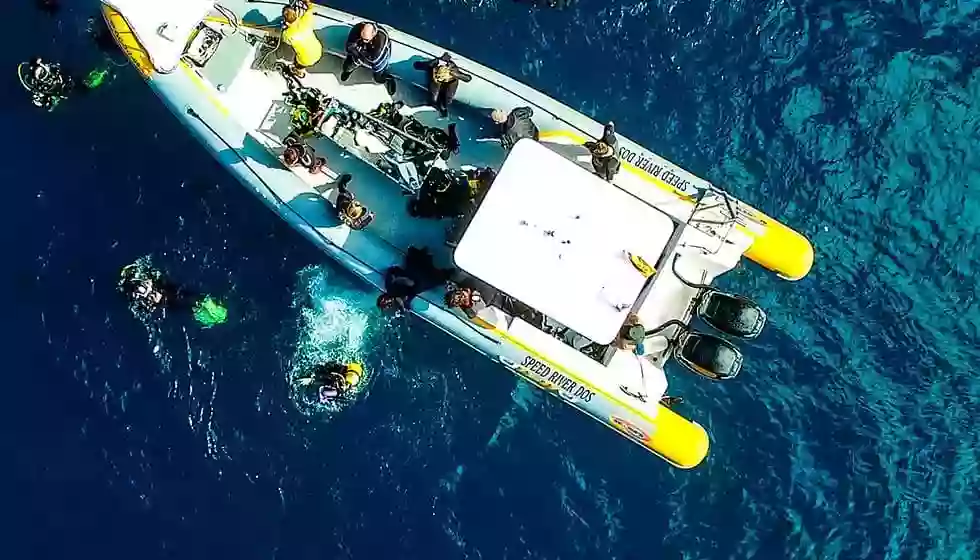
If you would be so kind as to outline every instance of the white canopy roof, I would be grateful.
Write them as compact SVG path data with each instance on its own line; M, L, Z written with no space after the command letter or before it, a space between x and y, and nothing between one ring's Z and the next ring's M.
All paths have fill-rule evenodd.
M512 150L483 202L456 249L454 257L459 268L600 344L612 342L647 280L628 260L627 252L642 256L650 265L655 265L672 235L674 223L667 215L532 140L520 140Z
M147 53L156 70L162 73L172 72L177 66L193 30L209 13L214 8L215 0L101 0L120 13L126 21Z

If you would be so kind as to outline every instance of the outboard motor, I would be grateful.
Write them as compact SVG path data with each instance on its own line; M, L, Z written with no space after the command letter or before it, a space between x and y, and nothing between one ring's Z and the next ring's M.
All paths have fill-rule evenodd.
M730 380L736 377L740 371L743 360L741 352L731 343L726 340L716 336L695 331L684 331L675 340L674 358L681 364L701 376L716 381Z
M697 316L711 327L726 335L746 339L754 339L761 333L766 323L767 315L755 302L744 297L715 290L706 290L699 298L699 302L696 309Z

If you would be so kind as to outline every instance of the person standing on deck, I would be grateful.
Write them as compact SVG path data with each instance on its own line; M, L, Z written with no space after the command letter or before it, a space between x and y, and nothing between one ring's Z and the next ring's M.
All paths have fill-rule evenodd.
M293 72L297 78L304 78L306 74L306 69L316 64L322 56L323 48L315 33L314 24L314 13L312 4L305 2L300 3L294 3L283 8L282 15L284 28L281 37L282 41L295 50L295 58Z
M605 126L603 135L601 139L595 142L585 142L584 145L589 150L592 155L592 164L597 175L607 181L611 181L620 170L621 164L617 156L618 148L618 142L615 133L614 124L611 122Z
M460 69L452 59L450 54L446 52L441 57L426 61L416 61L413 65L415 69L426 71L428 80L429 101L431 105L437 109L442 117L446 117L448 113L448 108L455 96L460 81L467 82L471 81L472 76Z
M340 80L344 82L349 78L358 66L363 66L371 69L375 82L384 85L389 95L394 95L396 88L395 80L387 70L391 59L392 46L388 32L378 24L371 22L362 22L353 26L348 36L346 43L347 56L343 64Z
M498 127L498 134L502 147L509 152L514 145L522 138L533 138L536 142L539 138L539 130L532 120L533 112L532 107L517 107L508 114L498 108L491 113L491 118Z

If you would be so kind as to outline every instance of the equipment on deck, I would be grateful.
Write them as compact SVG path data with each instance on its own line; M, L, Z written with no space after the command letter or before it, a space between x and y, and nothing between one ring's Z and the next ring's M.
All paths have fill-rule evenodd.
M675 340L674 358L682 365L701 376L716 381L730 380L736 377L740 371L743 360L741 352L732 344L726 340L716 336L695 331L689 331L683 330Z
M754 302L744 297L716 290L704 290L698 298L696 313L698 317L713 328L724 334L744 339L755 339L762 331L766 322L766 313Z
M753 301L745 297L721 291L711 286L692 282L684 278L676 268L681 254L676 254L672 264L673 271L678 280L689 287L700 290L693 303L696 315L710 326L724 334L744 339L754 339L761 333L766 323L767 316L764 310Z
M220 32L208 26L201 26L200 30L189 45L184 56L187 59L199 67L204 67L217 51L223 37Z

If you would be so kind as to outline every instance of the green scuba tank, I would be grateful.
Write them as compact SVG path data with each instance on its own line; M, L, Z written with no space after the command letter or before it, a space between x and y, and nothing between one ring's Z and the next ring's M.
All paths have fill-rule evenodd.
M89 89L94 89L102 85L109 76L110 73L108 68L104 68L102 69L94 69L88 73L83 82L84 86Z
M228 314L227 308L211 296L208 295L194 306L193 313L195 320L205 328L209 328L227 322Z

